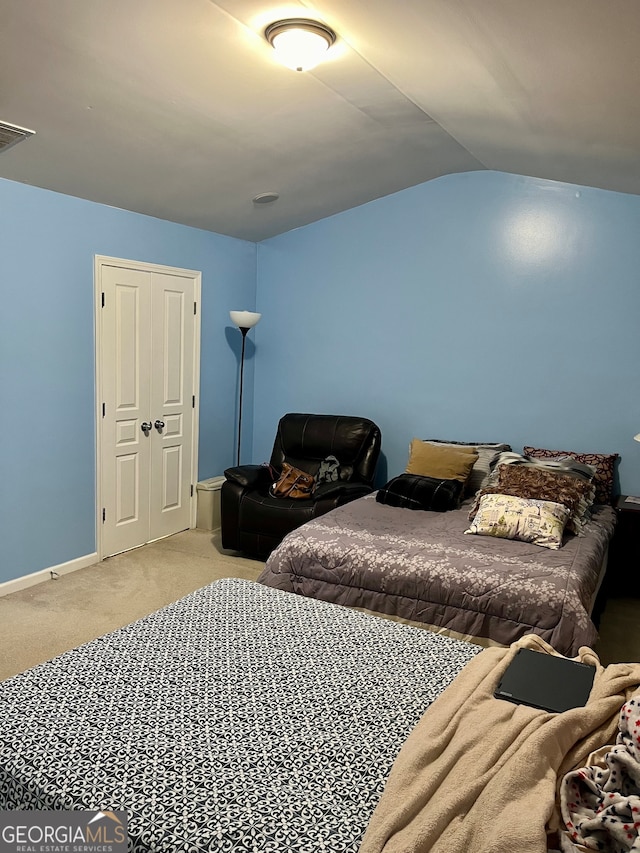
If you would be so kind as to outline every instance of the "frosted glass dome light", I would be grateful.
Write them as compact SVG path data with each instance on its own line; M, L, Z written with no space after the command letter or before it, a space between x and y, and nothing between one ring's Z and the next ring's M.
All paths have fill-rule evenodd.
M309 70L319 64L325 57L327 51L337 39L334 31L319 22L305 19L286 19L277 21L269 25L265 31L265 37L275 50L277 59L285 66L297 71Z

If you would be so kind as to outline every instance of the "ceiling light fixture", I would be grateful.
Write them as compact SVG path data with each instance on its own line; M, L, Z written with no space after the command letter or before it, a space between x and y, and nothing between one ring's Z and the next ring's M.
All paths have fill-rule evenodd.
M336 41L336 33L327 26L316 21L298 18L279 20L269 25L265 31L265 37L275 50L278 61L290 68L297 71L309 70L321 62L327 51Z

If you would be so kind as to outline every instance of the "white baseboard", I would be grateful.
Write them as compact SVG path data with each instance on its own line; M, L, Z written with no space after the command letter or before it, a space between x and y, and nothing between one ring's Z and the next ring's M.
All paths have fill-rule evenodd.
M0 583L0 597L32 586L78 570L93 565L99 561L97 552L54 566L14 579Z

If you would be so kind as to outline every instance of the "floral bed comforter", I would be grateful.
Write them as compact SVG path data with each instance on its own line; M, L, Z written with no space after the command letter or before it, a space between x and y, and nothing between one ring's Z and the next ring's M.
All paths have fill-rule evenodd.
M602 577L609 542L615 526L615 512L610 506L596 505L582 537L566 533L561 549L553 550L522 542L467 534L469 505L447 512L416 511L379 504L371 494L340 507L290 533L268 559L259 581L272 587L425 624L437 631L505 646L534 631L562 654L575 657L581 645L593 646L598 636L590 615Z

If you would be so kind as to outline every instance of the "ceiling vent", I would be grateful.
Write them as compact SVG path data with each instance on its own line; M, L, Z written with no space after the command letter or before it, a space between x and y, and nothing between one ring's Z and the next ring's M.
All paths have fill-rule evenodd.
M0 121L0 152L4 151L21 141L35 134L35 131Z

